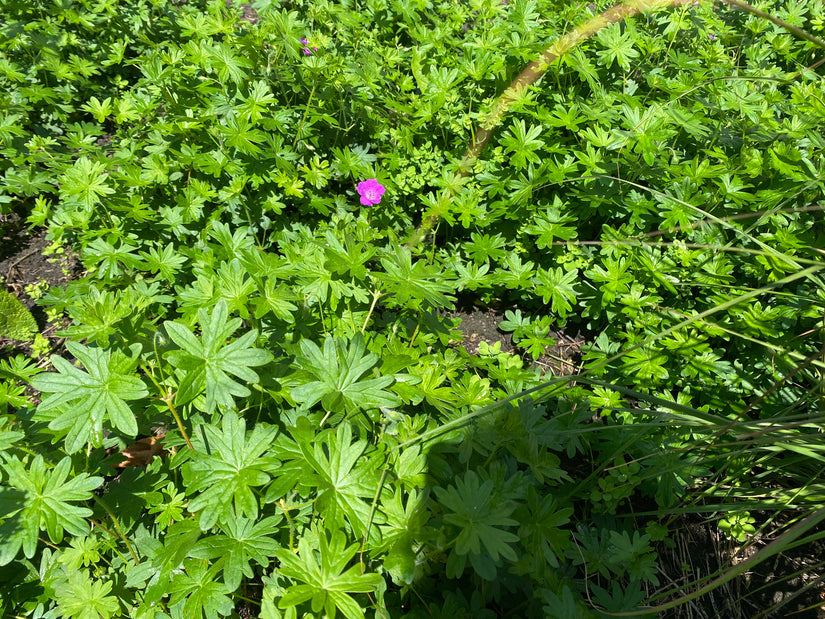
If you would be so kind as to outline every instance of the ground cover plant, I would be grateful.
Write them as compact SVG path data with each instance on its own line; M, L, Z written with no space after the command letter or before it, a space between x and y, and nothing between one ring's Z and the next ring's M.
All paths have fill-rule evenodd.
M533 0L302 2L0 0L0 214L46 231L51 252L76 252L85 271L66 286L30 291L62 331L25 349L8 348L0 367L0 609L10 616L41 617L496 617L652 616L683 607L766 559L821 538L823 488L823 224L825 90L820 63L825 12L820 2L762 2L757 14L727 4L643 2L563 51L529 87L513 88L522 69L568 32L609 10L608 4ZM681 535L680 517L701 513L749 557L714 575L666 578L658 557ZM517 347L516 355L487 344L468 354L455 305L489 309ZM556 376L540 371L563 333L579 333L585 342L575 371ZM10 298L18 326L0 336L33 341L31 318Z

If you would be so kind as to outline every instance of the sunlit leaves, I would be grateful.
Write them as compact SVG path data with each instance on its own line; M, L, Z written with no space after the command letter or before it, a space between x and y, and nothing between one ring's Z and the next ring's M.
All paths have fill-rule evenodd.
M561 208L562 204L558 203L552 207L547 209L544 214L536 218L535 223L525 227L524 230L529 234L537 237L536 241L536 246L540 249L544 249L550 247L556 241L566 241L576 237L577 233L576 228L571 224L575 223L575 219L571 216L563 213Z
M107 177L104 173L106 166L99 162L93 162L85 157L81 157L75 163L73 167L67 169L61 180L60 189L60 195L62 200L75 200L85 207L90 208L100 203L103 197L111 194L115 191L107 182Z
M312 405L320 401L325 410L333 412L344 410L352 411L383 406L391 407L400 404L396 395L384 389L395 381L391 376L381 376L370 378L361 378L378 363L378 354L365 352L364 339L359 333L349 343L339 338L326 338L322 349L310 340L301 340L300 345L300 354L296 359L296 363L309 380L292 390L292 395L296 401Z
M428 305L437 308L449 307L451 299L446 293L452 292L452 286L444 281L443 273L435 267L426 264L425 260L419 260L413 263L410 250L398 244L392 253L380 260L386 272L375 274L392 296L388 301L396 305L417 308Z
M225 301L220 301L209 314L204 308L197 311L202 332L198 338L187 325L176 322L165 322L164 326L170 337L181 349L167 353L167 359L184 373L179 390L179 400L185 403L205 391L205 402L207 413L219 406L234 407L233 397L248 397L251 392L246 386L231 378L230 374L249 383L256 383L259 379L258 374L249 368L267 364L273 358L269 352L252 346L257 336L257 331L251 330L232 342L228 338L243 324L240 318L228 319L228 310Z
M85 570L70 570L67 579L59 583L55 588L54 594L61 617L80 619L108 619L115 616L120 616L120 607L116 595L109 595L112 591L112 585L111 581L93 580Z
M222 534L210 536L200 540L188 555L195 558L208 559L223 558L223 571L224 581L230 591L235 591L241 583L243 577L252 578L254 574L251 565L252 560L265 568L280 546L273 538L278 534L281 518L277 516L264 519L258 522L245 518L229 518L221 526Z
M74 536L83 536L89 531L87 520L93 513L90 509L72 504L81 501L88 501L92 496L92 491L103 483L102 477L91 477L85 472L70 478L71 460L67 456L51 469L40 455L31 460L25 463L13 457L7 457L1 465L7 478L7 485L0 487L0 516L6 520L0 527L0 565L6 565L14 559L21 547L27 559L33 557L37 546L39 530L45 530L53 543L61 543L65 532Z
M610 67L614 62L618 64L621 69L626 70L630 68L631 61L639 57L639 53L634 47L634 38L633 34L628 27L621 24L614 24L598 32L596 36L597 41L605 48L598 52L599 59L604 66Z
M545 303L550 303L552 311L563 320L573 308L571 302L575 301L577 294L575 285L578 279L578 271L574 269L567 271L560 267L545 270L539 268L534 279L536 285L536 293L540 295Z
M304 459L312 476L302 480L317 489L316 507L323 516L326 526L336 528L349 524L359 537L365 532L369 520L370 508L369 500L374 496L379 477L377 470L383 460L374 453L368 458L364 458L368 443L362 439L353 441L351 425L342 423L335 431L326 430L313 438L303 420L299 425L299 433L295 436Z
M103 436L103 423L108 418L116 429L130 436L136 436L138 427L136 418L126 401L144 398L148 393L143 381L132 373L137 362L135 358L127 357L118 351L105 351L99 348L86 347L73 342L67 342L66 347L85 367L86 371L82 370L60 357L54 355L51 360L58 373L42 373L32 378L31 385L46 395L37 409L42 412L57 411L56 415L50 422L49 427L57 431L68 430L65 442L68 451L74 452L88 441L99 445ZM132 355L138 355L140 345L134 345Z
M170 605L179 609L180 616L191 617L214 617L218 615L225 616L230 614L234 606L232 599L227 595L230 591L226 585L216 578L221 566L217 563L210 566L207 561L187 560L183 563L183 568L174 575L169 591L171 594Z
M251 432L246 432L246 422L232 410L224 415L220 429L212 425L203 425L198 428L193 441L196 451L189 466L192 478L186 489L193 496L188 507L191 512L198 513L201 530L207 530L220 520L224 525L235 518L245 516L255 519L258 514L258 498L253 489L267 483L278 468L276 459L264 455L270 447L277 434L277 428L258 423Z
M522 168L526 166L527 162L538 163L541 161L540 157L534 152L544 146L544 142L539 138L542 132L541 126L531 126L528 130L523 120L517 120L512 123L510 130L504 134L499 142L505 147L505 152L512 153L511 163L518 168Z
M333 619L339 610L347 619L361 619L365 617L362 607L350 594L374 592L383 580L375 573L363 573L358 564L347 569L347 565L355 555L359 548L358 544L347 545L347 540L343 531L337 530L329 537L324 532L318 536L318 549L314 549L307 536L301 537L297 555L286 549L277 551L281 573L299 583L289 586L278 604L280 608L288 608L310 601L313 613L324 612L326 617Z

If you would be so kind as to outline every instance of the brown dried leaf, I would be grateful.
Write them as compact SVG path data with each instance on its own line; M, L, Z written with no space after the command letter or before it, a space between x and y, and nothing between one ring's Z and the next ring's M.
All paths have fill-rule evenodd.
M153 457L158 456L164 457L168 452L163 448L162 443L163 436L157 437L144 437L125 449L120 453L127 459L116 465L117 468L134 467L140 467L145 468L151 461Z

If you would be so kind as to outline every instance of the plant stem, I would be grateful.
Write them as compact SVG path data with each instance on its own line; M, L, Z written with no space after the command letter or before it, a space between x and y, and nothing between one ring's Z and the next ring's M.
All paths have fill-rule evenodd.
M378 300L382 294L380 290L377 289L372 292L373 299L368 313L365 319L361 329L362 335L365 331L376 304Z
M291 150L294 151L301 131L305 122L312 99L315 91L316 86L314 82L309 95L301 121L295 135Z
M125 535L118 520L110 507L105 500L98 496L94 495L95 500L107 513L111 519L117 530L117 533L124 543L132 556L136 565L140 564L140 561L135 551Z

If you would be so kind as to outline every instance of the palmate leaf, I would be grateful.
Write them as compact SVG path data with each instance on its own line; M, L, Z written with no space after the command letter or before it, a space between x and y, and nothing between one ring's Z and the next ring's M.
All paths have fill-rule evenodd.
M112 589L112 583L108 581L93 581L85 571L71 570L69 574L67 580L56 585L54 595L61 617L81 619L107 619L114 616L119 615L120 607L117 597L113 595L108 595Z
M42 392L45 396L38 407L38 412L58 411L57 416L50 421L49 428L56 430L69 430L65 442L65 448L71 454L90 440L97 445L102 440L103 422L107 417L118 430L130 436L135 436L138 429L136 418L125 401L147 397L148 392L142 380L132 373L137 363L138 345L132 346L130 358L117 351L113 352L84 346L74 342L67 342L66 347L85 367L86 371L79 369L61 357L54 356L50 359L58 372L41 373L30 380L32 387Z
M278 524L283 518L279 515L258 522L245 518L229 518L221 528L224 534L210 536L199 541L189 553L190 557L204 559L224 558L223 567L224 581L230 591L236 591L243 577L252 578L254 574L250 562L254 561L266 568L271 557L274 557L280 546L273 538L278 534Z
M65 202L76 201L88 209L101 202L101 196L112 194L116 191L107 184L106 166L99 162L93 162L86 157L80 157L73 166L67 169L60 179L60 198Z
M381 263L387 273L377 273L373 275L383 283L387 291L393 296L387 299L388 303L398 306L418 309L425 303L434 308L445 308L451 306L454 299L446 294L453 291L453 286L445 281L443 272L435 266L429 265L423 260L419 260L413 264L410 250L398 244L393 255L381 258Z
M473 566L480 576L489 580L495 579L497 564L500 556L512 561L517 561L517 555L510 544L519 540L518 536L504 528L518 525L517 521L509 517L514 506L491 502L493 491L493 482L489 480L482 483L474 471L468 471L462 479L456 479L456 485L448 488L435 488L435 492L440 504L445 507L444 522L457 526L459 531L455 541L455 548L448 561L448 576L451 571L457 576L463 571L464 563L463 557L468 555Z
M330 528L341 528L348 522L358 536L363 535L369 521L370 501L374 497L379 478L378 469L384 461L380 456L367 459L362 456L367 447L367 441L361 440L353 442L350 424L341 424L334 432L330 428L313 437L313 431L306 417L298 419L297 427L292 431L303 456L316 476L310 483L317 486L316 512L323 515L325 524Z
M334 619L338 609L349 619L364 619L364 610L349 593L367 593L376 591L383 581L379 574L362 574L360 566L356 565L345 571L345 568L360 547L358 543L348 546L345 534L339 530L332 534L329 540L325 534L319 535L319 547L317 551L311 546L307 535L303 536L299 542L298 556L285 548L276 552L281 564L280 572L295 581L305 583L290 586L278 604L280 608L289 608L310 600L312 611L317 614L323 610L327 619Z
M8 479L7 486L0 488L0 518L6 519L0 529L0 565L6 565L14 559L22 546L26 558L34 557L40 530L46 530L52 542L61 543L65 531L74 536L82 536L89 532L89 524L85 519L92 515L92 510L71 503L90 500L93 490L103 483L102 477L90 477L84 473L68 479L71 468L71 459L65 456L50 472L40 454L27 466L17 459L6 455L2 467Z
M208 562L197 560L186 560L183 565L184 569L174 575L169 592L171 594L170 607L180 607L183 613L176 615L193 619L205 617L209 619L219 615L226 616L232 612L234 605L233 600L227 596L229 592L227 586L216 578L217 573L220 569L220 563L209 566Z
M384 389L395 381L391 376L383 376L361 380L362 376L378 362L378 355L371 353L365 354L365 347L363 338L359 332L349 343L345 339L329 337L325 340L323 350L310 340L301 340L300 345L300 353L297 357L296 363L310 379L302 385L293 389L291 395L296 401L310 405L321 402L325 410L336 412L343 408L348 412L382 406L391 408L400 405L400 400L396 395Z
M164 325L169 336L182 349L167 353L166 357L172 365L186 372L178 391L178 402L182 404L190 401L205 390L207 412L212 412L218 404L231 409L234 405L233 396L246 397L251 393L249 389L229 376L231 374L249 383L256 383L259 379L258 374L249 368L267 364L272 358L270 352L250 346L258 335L256 330L250 331L231 343L227 343L229 337L243 324L240 318L228 319L228 307L222 299L214 308L211 314L202 308L198 312L202 333L200 338L195 336L188 326L180 323L167 321Z
M258 500L251 488L266 484L277 467L275 459L262 455L269 449L277 434L277 428L258 423L247 437L245 421L232 410L224 415L221 429L207 424L201 426L195 434L193 442L195 452L189 465L192 479L187 488L189 494L198 493L189 503L189 511L200 512L200 528L206 532L219 520L226 524L238 516L247 516L255 520L258 515ZM235 513L232 508L234 498Z
M13 295L4 290L0 290L0 336L10 337L9 338L27 342L32 340L34 335L38 330L37 323L33 316L19 300Z
M547 270L539 268L534 279L536 286L535 290L537 294L541 295L544 303L551 303L551 308L563 321L572 309L571 301L575 302L577 296L576 289L576 283L578 279L578 269L573 269L565 272L561 267Z

